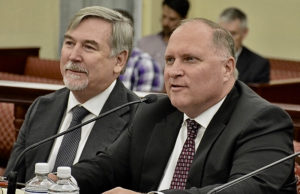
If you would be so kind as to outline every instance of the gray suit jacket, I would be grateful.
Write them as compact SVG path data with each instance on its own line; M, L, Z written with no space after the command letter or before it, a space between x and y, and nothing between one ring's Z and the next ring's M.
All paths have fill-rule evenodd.
M163 192L168 193L176 193L205 194L215 187L246 174L274 161L293 153L293 125L288 115L278 107L272 105L257 95L243 83L237 81L234 87L210 122L199 145L189 172L185 191L169 190ZM175 144L177 136L183 120L183 113L173 107L167 97L162 97L155 103L149 104L141 104L136 112L134 124L119 137L105 153L97 155L93 160L80 162L72 167L72 173L80 187L80 192L85 194L98 193L116 186L120 186L140 192L145 192L157 190L167 164ZM271 169L265 171L248 180L227 189L220 193L237 194L280 194L287 194L296 193L293 160L289 160Z
M12 169L18 155L27 147L33 144L57 133L58 130L61 123L61 119L67 106L68 97L70 92L67 88L64 88L48 95L40 97L34 101L26 114L26 117L12 151L5 174L7 176ZM127 128L133 117L137 106L133 105L134 106L129 106L112 113L105 117L97 120L89 136L81 155L80 160L90 158L94 156L116 140L124 129ZM34 176L34 165L38 162L47 162L54 140L40 146L26 153L23 162L21 163L18 175L18 181L23 182L28 180ZM105 112L113 108L131 101L137 100L138 98L135 94L125 88L123 84L118 80L109 97L102 108L101 113Z

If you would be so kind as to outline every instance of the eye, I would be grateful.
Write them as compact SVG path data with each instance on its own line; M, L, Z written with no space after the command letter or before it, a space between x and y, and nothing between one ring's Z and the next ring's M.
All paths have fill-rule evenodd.
M177 18L170 18L170 21L175 22L173 21L177 21Z
M65 45L69 46L73 46L75 43L73 41L69 40L65 40L64 43Z
M165 60L166 65L172 65L174 63L175 59L176 58L170 57L166 57Z
M197 61L196 60L196 58L191 56L188 56L184 58L184 61L189 63Z
M237 36L238 35L237 32L233 31L230 32L232 36Z
M97 49L92 45L88 44L86 44L82 47L85 47L83 48L89 51L93 51Z

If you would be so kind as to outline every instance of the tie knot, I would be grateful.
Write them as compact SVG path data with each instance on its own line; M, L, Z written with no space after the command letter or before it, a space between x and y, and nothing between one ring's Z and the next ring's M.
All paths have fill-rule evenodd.
M88 114L89 114L89 111L84 108L85 107L79 106L77 106L73 108L72 113L73 117L72 120L80 121L80 123L82 119Z
M194 139L196 138L199 127L200 129L200 124L195 121L196 120L187 119L186 121L187 123L188 137Z

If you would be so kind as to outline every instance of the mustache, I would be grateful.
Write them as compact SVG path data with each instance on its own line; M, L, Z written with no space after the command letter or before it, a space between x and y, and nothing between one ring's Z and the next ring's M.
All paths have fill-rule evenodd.
M82 65L78 63L74 63L69 61L65 66L64 69L67 70L75 71L79 72L83 72L88 74L88 70L82 66Z

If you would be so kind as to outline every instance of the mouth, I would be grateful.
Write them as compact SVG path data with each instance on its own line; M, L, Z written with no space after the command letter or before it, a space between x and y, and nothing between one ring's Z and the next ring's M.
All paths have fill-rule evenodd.
M78 79L79 77L80 79L83 75L87 75L87 72L85 71L81 71L70 69L66 69L65 74L67 76Z
M85 71L83 71L71 69L66 69L66 72L79 73L77 74L82 73L88 73Z
M170 84L170 90L175 92L180 91L185 88L187 88L185 86L178 84Z
M178 87L182 87L182 86L175 84L171 84L171 87L177 88Z
M72 63L68 63L65 67L65 71L66 73L70 73L78 75L83 74L88 74L88 73L87 69L83 68L81 65Z

